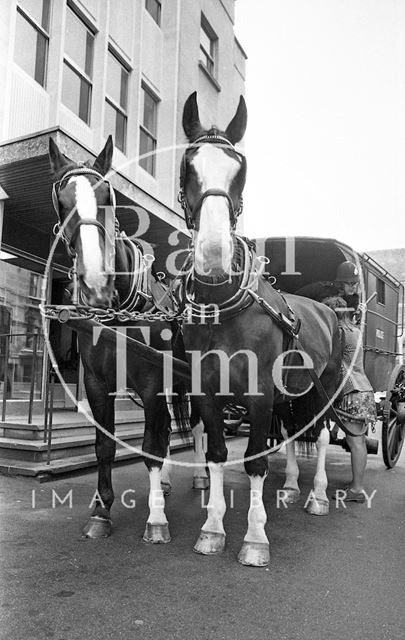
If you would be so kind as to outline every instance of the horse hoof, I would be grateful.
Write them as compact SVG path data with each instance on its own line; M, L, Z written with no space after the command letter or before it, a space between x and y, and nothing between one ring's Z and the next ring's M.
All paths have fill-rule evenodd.
M270 560L269 543L264 543L246 542L246 540L243 544L238 556L238 562L244 565L248 566L263 567L268 565Z
M216 532L208 532L201 530L200 535L194 547L194 552L199 553L205 555L212 555L219 554L223 552L225 548L225 534Z
M288 504L293 504L298 502L300 497L300 491L301 490L293 488L287 487L282 489L283 493L283 501Z
M143 536L143 540L148 543L157 544L165 544L170 542L171 540L168 523L160 524L152 524L147 522L146 525L145 531Z
M82 531L83 535L87 538L96 539L104 537L109 537L111 534L111 528L112 523L111 519L103 518L96 516L92 516L89 520L85 526Z
M199 476L195 476L194 478L193 476L193 489L198 490L205 490L209 488L209 481L208 477Z
M161 487L164 496L169 496L171 493L171 484L166 482L161 482Z
M321 516L328 515L329 511L329 501L324 499L314 497L310 501L307 507L306 506L306 511L308 514Z

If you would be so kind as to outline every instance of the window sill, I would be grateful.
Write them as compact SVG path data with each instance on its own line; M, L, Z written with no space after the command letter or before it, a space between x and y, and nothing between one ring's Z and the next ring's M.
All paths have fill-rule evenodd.
M218 92L222 91L221 90L221 86L200 59L198 64L200 69L203 71L206 76L210 81Z

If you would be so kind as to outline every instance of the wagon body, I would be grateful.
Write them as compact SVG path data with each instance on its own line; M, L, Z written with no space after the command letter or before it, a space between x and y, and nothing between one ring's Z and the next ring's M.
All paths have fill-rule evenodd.
M363 340L365 371L375 391L385 391L388 377L397 361L402 361L402 356L398 342L402 335L403 327L403 300L404 294L403 285L398 281L367 254L361 254L362 270L364 281L366 301L375 292L375 296L367 305L366 323ZM399 317L401 301L402 307L401 317Z
M303 287L316 282L333 282L338 265L347 260L354 262L360 268L362 291L361 302L368 302L363 335L364 363L365 371L375 392L379 413L383 420L382 440L384 461L389 469L395 465L400 455L405 435L405 368L403 364L402 342L404 298L404 289L402 284L366 253L358 253L348 246L333 239L306 237L269 237L255 240L257 255L267 256L269 262L266 266L267 275L272 276L273 286L282 291L293 294Z
M283 237L272 237L255 240L257 254L266 256L269 260L266 271L275 278L274 286L284 292L294 293L305 285L320 281L334 281L337 266L344 261L349 260L359 265L364 287L364 302L374 295L368 303L363 340L365 371L375 392L383 392L386 388L387 378L401 355L398 348L398 340L402 334L402 317L399 319L399 307L404 295L402 284L367 254L359 254L348 246L333 239L306 237L287 238Z

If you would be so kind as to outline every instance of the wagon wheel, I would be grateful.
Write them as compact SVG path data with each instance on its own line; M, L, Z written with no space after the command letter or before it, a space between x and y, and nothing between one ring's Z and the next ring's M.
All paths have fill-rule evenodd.
M387 386L387 393L383 411L382 444L383 457L386 467L392 469L399 459L405 437L405 365L396 365L391 374Z

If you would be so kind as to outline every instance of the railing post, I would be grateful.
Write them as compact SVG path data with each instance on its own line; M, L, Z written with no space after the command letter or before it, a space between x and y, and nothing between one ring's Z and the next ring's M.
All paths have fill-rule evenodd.
M31 375L30 392L29 403L28 420L28 424L32 424L33 405L35 384L36 374L37 354L38 334L37 332L33 337L33 345L32 364Z
M50 466L50 460L52 437L53 413L54 392L55 380L55 374L54 370L51 371L50 392L50 403L49 420L47 438L47 459L46 464Z
M47 349L46 344L44 344L44 357L46 357L45 377L44 400L45 398L44 409L44 434L43 438L44 444L47 440L48 423L49 411L49 390L50 360L49 355Z
M8 377L8 370L9 350L11 335L5 335L5 342L4 365L4 386L3 391L2 414L2 421L5 422L6 412L7 393Z

